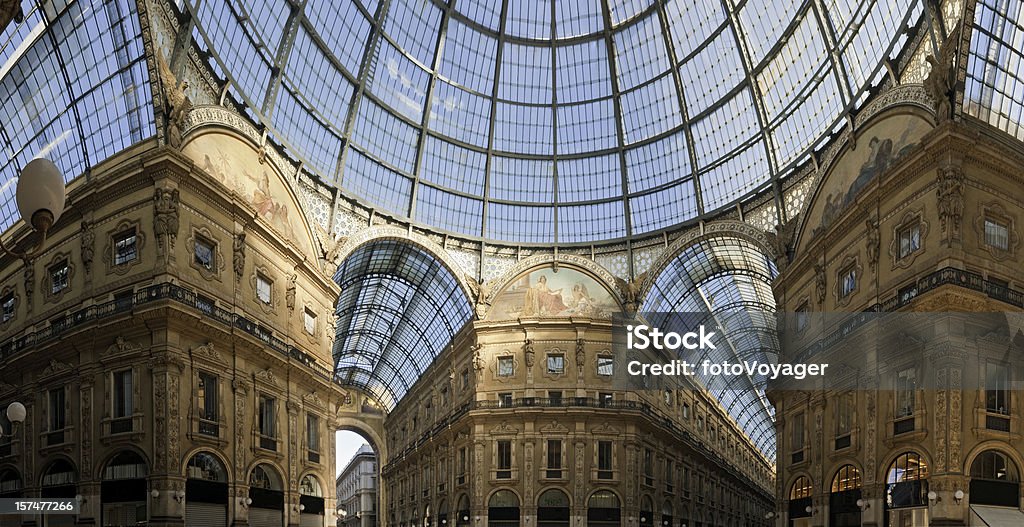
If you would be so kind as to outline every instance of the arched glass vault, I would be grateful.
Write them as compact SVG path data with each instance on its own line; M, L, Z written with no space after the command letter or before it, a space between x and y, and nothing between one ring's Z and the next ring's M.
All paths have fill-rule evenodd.
M337 334L333 352L336 378L342 383L363 388L388 410L392 409L471 318L471 305L454 275L431 254L411 243L394 240L376 240L359 247L343 261L334 277L342 291L336 306Z
M700 357L686 356L689 362L756 361L763 363L777 363L779 346L775 328L775 303L770 283L777 273L775 266L758 247L744 239L733 237L714 237L701 240L683 250L671 260L655 279L640 312L652 325L671 328L670 313L679 313L688 319L684 322L691 328L701 325L720 328L725 344L703 351ZM766 379L761 376L703 376L698 368L698 378L767 458L774 462L776 445L774 422L774 409L765 395Z
M844 124L847 113L863 104L869 90L885 77L885 62L899 55L908 40L902 29L921 26L924 0L873 0L854 2L802 2L798 0L714 0L709 2L634 0L273 0L189 0L183 3L196 22L196 40L210 55L215 72L230 79L232 92L288 151L330 184L380 211L459 235L521 243L587 243L647 234L718 211L744 197L766 190Z

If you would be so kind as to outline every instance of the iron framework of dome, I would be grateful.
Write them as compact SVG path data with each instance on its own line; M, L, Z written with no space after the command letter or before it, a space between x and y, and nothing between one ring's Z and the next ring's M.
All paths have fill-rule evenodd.
M220 72L228 76L253 115L320 177L377 210L458 235L518 243L591 243L637 236L682 224L765 190L843 124L846 113L864 102L870 86L885 77L884 60L897 55L908 38L903 29L917 24L924 4L910 0L878 0L874 2L722 1L701 2L501 0L311 0L293 9L284 0L241 3L213 0L188 6L197 20L198 40L209 49Z

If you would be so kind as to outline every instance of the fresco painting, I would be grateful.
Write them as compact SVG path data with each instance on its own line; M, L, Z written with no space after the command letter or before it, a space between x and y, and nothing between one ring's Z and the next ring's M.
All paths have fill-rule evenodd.
M573 317L606 318L619 310L619 306L609 291L593 278L579 271L569 268L554 269L546 268L526 272L496 296L488 313L487 319L512 319L532 317Z

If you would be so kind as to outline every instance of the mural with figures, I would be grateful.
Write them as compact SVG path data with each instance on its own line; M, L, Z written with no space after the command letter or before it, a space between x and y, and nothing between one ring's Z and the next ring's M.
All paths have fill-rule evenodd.
M620 309L616 301L609 291L592 277L577 270L563 267L556 270L550 268L536 269L522 274L507 287L495 296L487 315L487 320L500 320L537 317L572 317L607 318Z
M288 241L300 245L301 250L316 254L299 206L281 175L268 163L261 163L257 151L247 143L230 135L216 132L212 132L192 137L182 150L199 167L235 193L256 210L257 215Z
M810 210L805 224L811 235L803 237L805 244L824 231L854 203L861 191L879 175L895 164L918 144L919 139L933 127L921 117L908 114L901 114L882 119L863 131L858 132L856 148L843 153L826 176Z

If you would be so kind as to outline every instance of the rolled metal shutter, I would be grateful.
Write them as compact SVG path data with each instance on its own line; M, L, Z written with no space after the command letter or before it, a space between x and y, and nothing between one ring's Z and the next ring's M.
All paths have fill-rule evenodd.
M324 516L319 514L310 514L304 513L300 515L300 527L324 527Z
M267 509L255 507L249 508L249 527L283 527L283 511L278 509Z
M227 527L227 506L223 504L218 504L190 501L186 501L186 508L185 525L189 527Z

